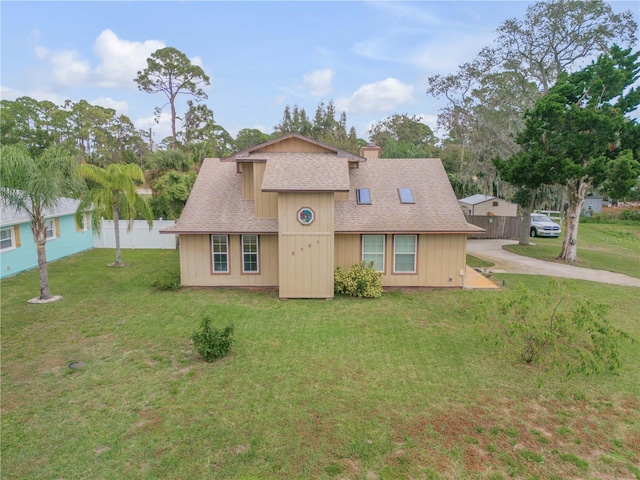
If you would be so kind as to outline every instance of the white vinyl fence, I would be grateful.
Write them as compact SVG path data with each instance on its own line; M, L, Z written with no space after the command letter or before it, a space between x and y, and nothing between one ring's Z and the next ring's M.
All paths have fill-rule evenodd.
M159 234L160 230L172 225L176 222L172 220L154 220L152 229L150 231L146 221L142 220L134 220L132 229L128 230L129 222L125 220L119 221L120 239L120 245L122 249L173 249L177 248L177 236L172 234ZM101 230L100 234L94 231L94 248L115 248L115 229L113 221L103 219L101 222Z

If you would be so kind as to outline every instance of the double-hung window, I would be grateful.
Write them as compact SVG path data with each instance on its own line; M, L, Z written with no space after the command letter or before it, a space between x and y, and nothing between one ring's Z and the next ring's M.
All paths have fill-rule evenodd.
M242 257L243 273L259 273L259 252L258 235L242 235Z
M51 240L56 238L56 232L55 219L51 219L49 220L45 220L46 234L46 238L47 240Z
M362 260L367 266L373 261L373 268L380 272L384 272L384 261L385 239L385 235L362 235Z
M417 235L394 235L394 273L416 273Z
M227 235L212 235L211 238L213 262L213 273L229 273L229 243Z
M14 227L11 227L0 230L0 251L9 250L15 248Z

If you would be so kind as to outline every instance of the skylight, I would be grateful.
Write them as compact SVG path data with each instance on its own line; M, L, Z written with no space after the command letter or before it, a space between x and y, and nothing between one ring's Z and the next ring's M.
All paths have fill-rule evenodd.
M369 189L358 189L356 190L357 198L357 203L360 205L370 205L371 203L371 198Z
M413 204L415 203L412 191L410 188L398 188L398 192L400 200L401 203L406 204Z

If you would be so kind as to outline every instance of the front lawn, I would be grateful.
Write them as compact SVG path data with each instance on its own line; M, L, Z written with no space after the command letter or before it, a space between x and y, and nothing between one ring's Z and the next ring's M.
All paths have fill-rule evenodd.
M640 225L581 223L579 227L578 242L578 250L579 266L604 270L621 273L640 278ZM514 253L548 261L555 261L561 252L562 246L562 236L558 238L545 238L539 237L530 239L534 245L525 246L516 244L504 246L505 249Z
M574 376L522 366L498 353L491 318L477 318L479 300L505 295L505 291L436 290L386 293L379 299L279 300L274 292L213 289L185 289L175 292L155 291L149 284L178 263L176 251L123 251L128 268L106 268L113 258L113 250L95 250L50 264L51 293L65 296L61 302L32 306L25 301L38 294L38 273L33 271L2 281L2 377L2 478L11 479L200 479L312 479L640 478L640 344L626 345L622 353L626 367L618 375ZM611 322L640 339L637 311L638 289L575 281L579 294L612 305ZM189 337L208 313L219 327L234 323L236 344L230 356L208 365L195 353ZM538 291L547 282L540 276L498 275L511 288L521 282ZM69 369L70 362L85 362L81 369Z

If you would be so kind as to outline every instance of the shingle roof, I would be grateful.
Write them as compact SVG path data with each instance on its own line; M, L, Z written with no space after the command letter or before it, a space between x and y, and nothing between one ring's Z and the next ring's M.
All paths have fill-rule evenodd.
M168 233L277 233L278 229L277 219L254 218L254 204L252 200L242 200L242 175L236 172L236 163L223 161L216 159L205 159L181 216L175 225L161 231Z
M477 227L468 224L459 206L445 171L439 159L372 159L360 164L360 168L350 170L351 187L348 200L336 200L335 231L340 232L452 232L469 233L483 231ZM357 205L356 190L360 188L368 188L371 195L371 205ZM401 204L397 188L411 188L415 200L415 204Z
M482 194L475 194L470 196L469 196L459 200L457 200L461 203L463 203L471 205L475 205L491 200L495 199L496 197L484 195Z
M27 223L31 221L29 214L23 209L16 210L15 208L8 205L7 204L4 197L0 196L0 226L7 226L24 223ZM73 215L76 211L80 201L69 198L60 198L54 208L50 209L45 209L45 218L59 217L65 215Z
M484 231L478 227L468 224L459 206L440 159L372 159L361 163L359 169L350 169L344 164L350 185L348 200L336 200L335 229L336 233L357 232L396 232L471 233ZM168 233L278 233L278 219L254 218L254 201L242 199L242 177L236 170L236 163L207 158L203 164L183 213L175 225L162 231ZM357 205L355 191L359 188L369 188L371 195L372 205ZM415 204L400 204L397 188L412 188ZM297 165L309 154L291 154L292 158L280 162L284 157L271 157L282 166ZM280 187L292 185L297 175L289 175L289 179L284 179L276 169L273 174L278 179ZM322 154L328 165L325 170L332 170L339 158ZM266 167L263 187L269 186ZM312 179L316 188L324 179Z
M344 158L338 157L334 154L308 153L269 153L264 155L267 160L261 188L265 192L348 192L350 187L348 161Z

